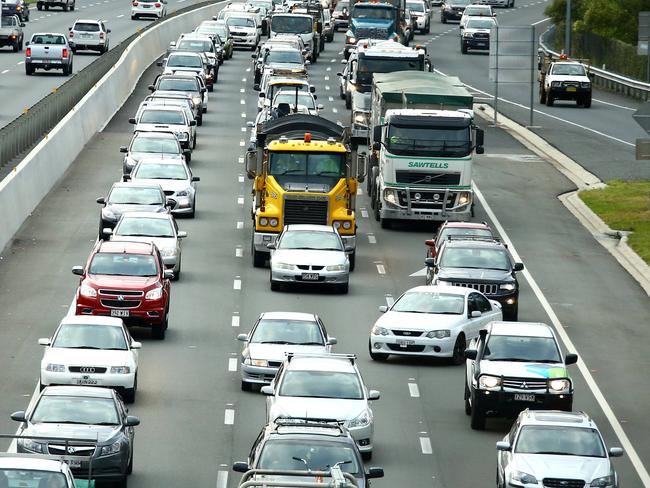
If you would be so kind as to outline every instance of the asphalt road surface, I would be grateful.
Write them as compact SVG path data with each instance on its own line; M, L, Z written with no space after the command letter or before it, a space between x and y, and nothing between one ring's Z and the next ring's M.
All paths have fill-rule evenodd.
M377 308L409 288L423 283L424 240L433 234L430 225L400 227L384 231L371 217L366 195L359 195L357 268L351 277L349 296L313 291L270 292L268 270L252 268L250 253L250 188L241 159L248 136L245 122L255 118L257 95L252 89L249 51L239 51L222 66L191 164L194 172L200 178L196 219L179 221L180 228L189 232L183 248L183 277L172 285L170 328L164 342L152 341L147 330L134 330L135 337L142 342L138 399L129 409L143 421L137 429L132 487L188 486L225 488L236 486L240 475L228 471L232 461L245 460L255 437L264 424L265 400L260 394L240 391L237 334L246 332L260 312L274 310L317 312L338 342L335 352L356 353L367 386L381 390L382 396L374 405L376 438L372 466L383 466L387 477L373 482L374 487L402 486L447 488L494 487L496 443L510 427L507 420L489 420L486 432L473 432L463 410L463 369L438 361L395 359L376 364L367 355L368 332L379 315ZM526 266L522 281L520 320L554 322L573 345L564 351L580 353L588 379L574 365L575 408L587 411L599 424L608 445L633 446L640 457L635 468L628 454L616 462L622 486L643 487L637 470L650 460L650 421L647 415L647 358L649 302L641 288L562 206L555 196L573 189L570 182L499 129L486 127L486 155L477 157L474 178L481 197L475 220L487 220L499 229ZM69 272L72 265L84 263L95 239L99 207L94 203L121 175L120 145L128 143L132 129L128 122L158 69L154 67L145 74L129 100L102 133L97 134L60 182L24 224L13 243L1 253L0 267L0 432L13 432L16 427L8 415L26 406L34 391L42 351L36 340L52 334L60 318L67 312L78 280ZM336 72L341 68L342 32L309 70L326 117L348 124L349 115L338 95ZM618 438L611 423L621 426L629 441ZM593 393L596 384L603 397Z

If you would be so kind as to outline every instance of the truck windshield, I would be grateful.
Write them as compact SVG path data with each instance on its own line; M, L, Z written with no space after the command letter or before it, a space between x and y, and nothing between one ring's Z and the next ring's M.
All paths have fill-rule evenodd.
M292 15L280 16L272 16L272 25L271 30L276 33L283 33L306 34L313 32L313 19L308 17L304 17Z
M471 140L469 127L438 127L390 125L387 142L388 149L391 153L399 155L413 155L443 157L463 157L469 155L471 151Z
M333 153L307 153L285 152L273 152L270 156L269 174L282 177L291 175L309 177L330 177L340 178L345 176L346 171L345 160L343 154Z
M357 78L357 82L369 86L372 82L372 77L373 73L389 73L399 71L423 71L422 59L407 59L394 57L386 58L360 56L358 61Z
M368 19L391 20L394 18L393 8L383 7L379 7L371 4L369 5L357 5L353 7L352 13L352 17L356 19Z

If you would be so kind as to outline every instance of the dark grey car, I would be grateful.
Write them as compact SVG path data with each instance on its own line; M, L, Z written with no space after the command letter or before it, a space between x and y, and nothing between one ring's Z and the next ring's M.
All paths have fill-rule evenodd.
M102 230L105 228L113 229L122 215L127 212L153 212L157 213L168 212L168 203L165 195L160 185L138 183L134 182L119 182L113 184L107 197L103 197L97 198L97 203L104 205L100 214L100 221L98 234L100 239L107 239Z
M17 452L22 453L53 455L65 455L66 445L62 442L57 442L52 438L60 438L68 441L67 452L81 457L87 457L89 461L81 461L79 466L70 465L74 475L87 476L89 468L87 464L92 463L92 477L98 480L116 482L122 487L126 487L128 475L132 473L133 457L134 427L141 423L137 417L127 415L127 409L118 394L113 389L82 386L50 386L42 391L33 406L26 411L19 411L12 414L11 419L22 423L17 435L41 437L48 439L17 439ZM96 437L96 447L81 441Z

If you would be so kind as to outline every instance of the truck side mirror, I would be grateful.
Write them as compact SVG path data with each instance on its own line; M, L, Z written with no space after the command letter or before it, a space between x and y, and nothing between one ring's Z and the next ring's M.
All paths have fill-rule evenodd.
M382 127L380 126L375 126L373 129L373 149L379 149L374 147L374 144L379 143L381 140Z
M365 153L357 154L357 178L358 182L363 183L365 179L366 175L367 161L367 156Z
M257 151L248 151L245 157L246 163L246 167L247 175L249 179L254 179L257 174Z

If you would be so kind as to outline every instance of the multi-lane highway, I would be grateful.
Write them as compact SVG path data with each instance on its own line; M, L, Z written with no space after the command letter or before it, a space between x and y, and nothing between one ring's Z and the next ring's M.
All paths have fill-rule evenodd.
M416 273L423 268L424 240L433 234L428 226L408 226L384 231L370 216L369 200L363 193L358 199L359 244L348 296L302 291L270 292L268 270L252 268L250 253L250 185L241 162L247 137L246 123L256 114L257 92L253 92L249 51L240 51L222 66L192 161L193 172L200 177L196 219L178 222L190 234L184 244L182 280L173 283L170 328L165 341L152 341L147 330L133 332L142 343L138 399L129 409L143 421L137 429L132 488L184 485L224 488L236 486L239 477L228 470L233 461L244 460L264 420L264 397L239 390L237 333L246 332L259 313L270 310L318 312L337 341L336 352L356 352L367 386L381 390L382 398L374 405L376 433L372 464L385 467L386 478L372 482L376 486L452 487L493 486L496 454L494 444L510 427L506 420L491 420L485 433L471 430L463 409L463 368L436 361L398 359L376 364L367 355L368 332L379 314L376 308L425 280ZM583 373L572 365L576 387L574 406L595 417L608 444L637 449L638 461L627 455L616 462L623 486L643 487L639 472L650 459L650 422L645 411L646 349L650 334L645 326L650 309L647 295L615 261L576 221L555 197L573 188L570 182L499 129L486 127L486 154L477 158L475 177L479 198L476 220L489 220L525 264L519 320L554 323L565 340L565 352L577 352L584 361ZM145 74L129 100L102 133L97 134L60 182L30 217L0 258L0 431L16 430L8 415L27 406L37 380L41 349L36 339L50 335L69 307L77 282L69 268L84 262L95 238L99 208L94 202L120 177L121 159L118 147L128 142L133 127L128 123L158 69L154 67ZM349 115L338 95L336 72L340 69L342 38L340 32L309 70L326 117L348 124ZM429 46L438 69L457 75L472 86L486 57L460 55L455 25L442 26L435 16ZM543 3L499 13L501 20L540 16ZM586 114L610 113L614 108L596 103ZM615 435L620 426L630 442ZM557 107L544 110L563 112L573 108Z

